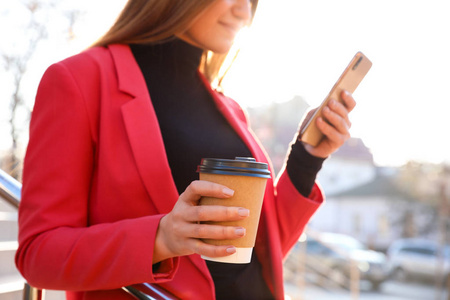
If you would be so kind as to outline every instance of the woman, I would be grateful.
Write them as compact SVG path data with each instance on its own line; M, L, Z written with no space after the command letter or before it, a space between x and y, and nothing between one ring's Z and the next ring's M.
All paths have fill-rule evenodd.
M197 180L196 167L203 157L233 158L237 156L252 156L258 161L269 163L268 158L248 127L245 115L238 104L211 88L211 82L218 80L219 70L238 30L249 24L257 3L244 0L165 1L130 0L108 33L88 50L51 66L43 76L37 95L30 128L30 139L24 166L22 203L19 217L20 233L16 264L30 284L38 288L67 290L67 299L131 299L120 287L145 282L158 284L182 299L283 299L282 259L295 243L310 218L323 201L322 193L314 181L324 159L341 145L349 136L348 113L355 105L352 95L342 94L345 106L333 100L317 124L326 137L317 147L305 146L298 140L293 144L285 168L275 182L270 178L267 184L254 254L251 264L236 265L206 262L199 255L214 257L230 255L237 250L232 246L214 246L203 243L201 238L230 239L245 236L245 228L205 225L198 222L208 220L238 220L248 217L249 211L243 208L209 207L196 206L201 196L209 196L227 199L234 192L225 186Z

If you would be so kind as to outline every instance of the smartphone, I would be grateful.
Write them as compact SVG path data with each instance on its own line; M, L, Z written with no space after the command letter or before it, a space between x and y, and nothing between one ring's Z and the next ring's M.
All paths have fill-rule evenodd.
M322 111L331 99L335 99L338 101L342 101L341 96L340 96L343 90L353 93L370 69L372 65L371 61L361 52L357 52L342 74L333 87L328 95L314 114L309 120L300 133L300 139L304 142L313 146L317 146L323 138L323 134L319 130L316 125L316 121L318 117L322 116Z

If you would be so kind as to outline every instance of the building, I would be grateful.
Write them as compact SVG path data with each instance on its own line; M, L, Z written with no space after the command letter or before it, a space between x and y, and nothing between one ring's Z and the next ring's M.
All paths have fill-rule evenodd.
M374 164L373 156L369 148L368 149L360 138L351 138L324 162L322 169L318 175L318 179L325 192L327 195L334 194L348 190L371 181L375 178L377 170L376 166Z

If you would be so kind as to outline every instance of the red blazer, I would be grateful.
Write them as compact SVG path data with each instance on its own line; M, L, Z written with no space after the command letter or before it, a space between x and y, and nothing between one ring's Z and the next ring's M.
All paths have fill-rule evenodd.
M158 283L182 299L214 299L214 285L205 263L197 254L163 261L158 269L152 269L152 256L156 231L161 217L171 211L179 196L171 175L158 123L143 76L128 46L124 45L112 45L107 48L93 48L51 66L44 75L38 90L30 127L30 138L24 166L22 202L19 213L19 248L16 255L16 265L29 283L37 288L67 290L68 299L131 299L120 287L143 282ZM309 199L300 195L292 184L286 173L282 172L275 184L272 179L268 180L255 250L262 264L264 277L277 299L283 299L282 259L297 240L309 219L323 201L321 190L315 184ZM269 163L267 156L248 127L244 112L234 101L213 90L205 79L205 84L210 91L219 109L248 146L256 160Z

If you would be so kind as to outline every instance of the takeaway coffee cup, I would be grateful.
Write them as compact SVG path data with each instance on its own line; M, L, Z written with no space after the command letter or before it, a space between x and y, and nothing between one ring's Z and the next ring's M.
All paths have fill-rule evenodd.
M270 178L270 172L266 163L261 163L252 158L237 157L233 160L229 159L203 158L198 168L200 180L204 180L221 184L233 190L234 194L231 198L223 199L208 197L203 197L200 201L200 205L216 205L242 207L249 209L251 215L243 220L230 222L204 222L208 224L215 224L229 226L239 226L246 228L246 236L237 239L227 240L204 239L204 242L215 245L234 245L237 251L233 254L229 256L213 258L202 256L203 259L219 262L232 263L249 263L251 259L253 249L255 242L265 189L267 179Z

